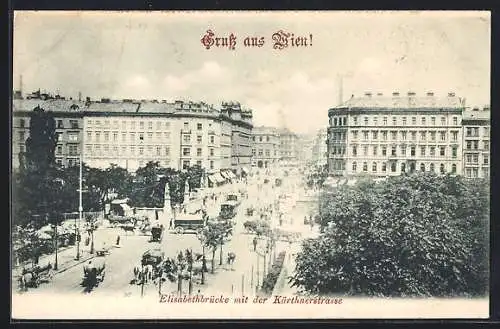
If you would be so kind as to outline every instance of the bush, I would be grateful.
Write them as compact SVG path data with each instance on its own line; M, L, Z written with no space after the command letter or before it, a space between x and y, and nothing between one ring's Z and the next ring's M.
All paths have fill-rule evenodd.
M488 181L473 182L457 177L418 173L410 176L394 177L380 183L364 182L353 187L343 186L334 193L323 195L320 204L321 224L326 232L318 238L306 240L296 260L296 273L292 280L292 284L309 292L319 294L336 294L404 297L411 296L482 296L488 292L488 260L489 200Z
M270 296L275 286L282 269L286 253L287 252L281 251L278 255L270 270L269 271L263 281L261 292L265 295Z

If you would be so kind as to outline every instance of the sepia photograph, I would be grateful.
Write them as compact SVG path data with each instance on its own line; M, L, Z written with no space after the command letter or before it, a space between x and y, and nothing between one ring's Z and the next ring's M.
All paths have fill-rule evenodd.
M402 319L489 318L490 287L490 120L491 18L487 11L14 11L12 47L10 222L11 316L12 320L48 319Z

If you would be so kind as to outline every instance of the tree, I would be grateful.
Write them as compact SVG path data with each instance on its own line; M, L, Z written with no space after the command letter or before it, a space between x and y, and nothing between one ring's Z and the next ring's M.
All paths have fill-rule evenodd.
M208 221L206 225L201 229L199 233L201 237L198 237L206 247L210 249L212 253L211 266L211 272L213 275L215 268L215 255L217 248L221 247L220 265L222 265L222 247L232 233L232 228L233 226L231 222L221 221Z
M314 166L311 171L307 174L306 179L306 185L310 188L317 188L321 187L328 176L328 169L327 165L324 165L320 166Z
M187 168L187 170L186 174L188 178L190 188L193 189L197 189L201 187L201 182L204 172L203 168L202 167L198 165L194 165Z
M408 176L395 177L375 185L368 182L351 187L345 186L332 193L324 193L320 204L322 225L327 229L319 238L306 240L296 260L296 273L291 280L292 284L314 294L332 294L395 296L462 296L481 295L486 294L488 261L487 252L488 209L489 199L487 184L483 185L466 181L462 177L440 176L419 173Z

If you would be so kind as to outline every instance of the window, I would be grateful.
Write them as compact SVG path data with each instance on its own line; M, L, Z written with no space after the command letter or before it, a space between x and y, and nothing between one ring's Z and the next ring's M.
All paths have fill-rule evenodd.
M62 145L58 145L56 148L56 154L58 155L62 155L63 151L63 147Z
M426 124L426 117L422 117L421 120L421 125L425 126Z
M202 143L202 135L197 135L197 142L198 144Z
M148 139L146 140L151 141L153 140L153 133L151 132L149 133L147 133L147 135Z
M142 141L144 140L144 134L143 133L139 133L139 140Z
M161 140L161 132L156 132L156 140L159 141Z
M25 119L20 119L20 127L23 128L25 127Z
M116 142L117 142L118 138L118 133L117 132L113 132L113 141Z
M202 123L197 123L197 130L202 130Z
M466 157L466 163L471 164L472 162L472 154L467 154Z
M68 134L68 141L73 142L77 142L78 140L78 134L70 133L72 134Z
M332 125L337 126L337 119L336 116L333 120L334 124Z
M386 146L382 146L382 155L385 156L387 155L387 147Z
M391 154L392 156L396 156L396 150L397 152L396 147L397 146L392 146L391 149Z
M475 127L474 129L473 127L473 135L474 137L478 137L479 135L479 128Z
M212 135L210 137L210 143L213 144L215 143L214 138L216 137Z
M262 136L259 136L259 142L262 142L263 141Z
M367 172L368 171L368 167L367 162L363 162L363 172Z
M190 156L190 148L183 148L183 156Z
M446 122L446 121L445 117L441 117L441 125L444 126Z
M202 167L202 161L201 160L197 160L196 163L197 166Z
M478 177L478 168L472 168L473 177L476 178Z
M374 131L373 130L372 135L373 140L377 140L378 138L378 131Z
M433 163L431 163L429 168L430 172L434 172L435 171L435 167Z
M105 120L104 122L105 128L109 128L109 120Z
M484 127L483 130L483 134L485 137L489 137L489 127Z
M391 131L391 138L392 140L396 140L397 138L397 131Z
M372 172L377 172L377 163L375 162L373 162L372 167Z
M113 154L117 155L118 153L118 146L113 146Z
M406 146L405 145L401 145L401 154L404 156L406 156Z
M443 174L445 173L445 166L446 165L442 164L440 166L440 173Z
M394 163L391 163L391 172L396 172L396 163L392 162Z
M407 118L406 117L402 117L402 125L405 126L407 125Z
M258 150L258 155L261 156L263 156L263 150L261 149Z
M25 140L25 133L24 131L20 131L19 134L19 140L22 142L26 141Z
M62 166L62 159L56 159L56 163L57 165Z
M431 117L431 125L435 126L436 124L436 118L435 117Z
M383 117L383 125L386 126L387 124L387 117Z
M375 117L373 119L373 123L376 127L378 124L378 119L379 118Z
M107 142L109 141L109 132L104 132L104 141Z
M76 145L68 145L68 153L71 157L72 156L78 155L78 146Z
M436 147L432 146L430 148L430 156L435 156L435 148Z
M452 157L455 158L457 157L457 147L452 147Z
M165 156L169 156L170 154L170 147L166 146L168 147L165 147Z
M421 141L425 141L426 139L426 132L422 131L421 133L420 131L420 137Z
M353 117L353 125L358 125L358 118L357 117Z
M184 144L185 143L190 143L191 139L190 137L192 137L188 134L184 134L183 137Z
M121 149L121 154L124 155L126 154L127 147L126 146L122 146Z
M477 150L479 145L479 141L472 141L473 145L473 149L476 150Z
M411 156L415 156L415 152L416 154L415 150L415 146L411 146L410 156L411 154Z
M214 169L214 162L212 159L210 162L210 169Z
M202 149L201 148L197 148L197 155L198 157L202 156Z
M363 146L363 154L365 157L368 153L368 146Z
M363 131L363 138L364 140L368 140L368 131Z
M136 141L135 140L135 133L130 133L129 135L131 143L132 142Z
M376 156L377 156L378 150L377 146L375 146L377 145L373 146L373 155Z
M131 155L135 155L136 154L136 150L135 146L130 146L130 151Z
M214 156L214 149L212 148L210 148L209 151L210 156Z
M141 121L139 123L139 128L142 130L144 130L144 123L145 122Z
M364 125L367 126L368 126L369 122L369 121L368 117L364 117Z
M456 164L452 164L452 172L454 175L457 171L457 165Z
M144 147L140 146L139 149L139 155L143 155L144 153Z
M183 126L184 128L184 130L189 130L189 123L188 122L184 122Z
M95 140L96 142L100 142L100 132L95 132Z
M392 124L393 126L397 125L397 121L396 117L393 117L392 120Z
M126 140L126 133L122 133L122 142L125 142Z
M412 131L411 134L411 139L412 141L416 141L416 137L417 133L414 131Z
M387 169L386 164L384 161L382 164L382 171L385 172L386 172Z
M485 165L489 165L489 156L487 155L483 155L483 164Z
M474 154L472 155L473 159L473 163L475 164L478 164L479 162L479 156L478 154Z
M270 150L266 149L265 151L265 155L266 157L270 157Z
M353 156L357 156L357 146L353 146L352 149L352 154Z
M355 160L352 164L352 171L355 172L357 171L357 164Z
M458 139L458 131L452 131L451 134L452 141L457 141Z
M458 118L457 117L453 117L453 125L458 125Z
M358 137L358 131L352 131L352 133L353 139L357 139Z
M484 148L484 150L489 150L489 141L485 141L483 142Z
M161 123L159 120L156 124L156 130L161 130Z
M187 170L190 166L190 161L188 160L184 160L183 163L183 170Z
M151 130L153 129L153 122L149 121L148 124L148 129Z
M445 131L441 131L440 134L440 140L442 141L446 141L446 133Z
M86 146L85 150L87 154L91 154L92 152L92 145L86 145Z
M407 132L405 131L401 131L401 136L402 140L406 140L407 138Z
M382 131L382 138L383 140L387 140L387 131Z
M405 163L401 163L401 171L403 174L406 170L406 164Z
M436 133L437 132L434 131L430 132L431 137L431 141L435 141L436 139Z
M347 120L345 116L343 119L343 125L345 126L347 122Z
M421 156L425 156L426 147L424 146L419 147L421 148Z
M440 156L445 156L445 148L446 147L442 146L440 148Z
M57 120L57 128L64 128L63 121L64 120Z
M420 165L420 171L425 172L425 165L426 164L422 163Z
M266 136L266 141L269 142L270 140L269 136Z
M412 117L412 125L416 125L417 124L417 120L416 117Z

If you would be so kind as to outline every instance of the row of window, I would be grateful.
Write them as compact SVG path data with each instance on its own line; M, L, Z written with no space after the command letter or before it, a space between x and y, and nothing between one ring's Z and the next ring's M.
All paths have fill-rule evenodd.
M397 172L399 168L401 173L407 172L407 169L411 172L415 171L415 165L410 163L409 169L406 163L401 163L398 168L397 164L394 161L389 164L382 162L383 163L372 162L371 167L371 172L378 172L380 167L380 172L387 172L388 170L391 172ZM354 161L352 164L352 172L359 172L357 171L368 172L369 170L369 166L368 162L363 162L361 168L358 168L358 164ZM426 171L435 172L436 166L434 163L430 163L427 167L425 163L421 163L419 167L420 171L424 172ZM445 164L439 164L439 172L443 174L446 173ZM451 173L457 173L457 165L452 163L451 168Z
M261 136L255 137L257 136L252 136L252 140L255 142L256 141L260 142L267 141L265 142L270 142L270 136L264 136L266 137ZM277 138L276 139L277 141Z
M437 147L439 154L436 154L436 146L428 146L422 145L418 147L420 151L419 156L435 156L437 155L442 157L446 156L446 146L441 146ZM384 145L380 147L376 145L372 145L370 146L366 145L362 147L363 152L362 155L365 156L372 155L376 156L379 155L379 149L381 156L387 156L388 152L388 147ZM400 145L399 147L400 151L399 155L403 156L407 156L407 152L408 148L410 152L409 155L412 156L416 156L417 152L417 146L412 146L408 147L405 145ZM451 156L456 159L458 152L458 146L451 146ZM345 148L333 148L332 151L333 154L345 154ZM390 146L390 156L397 156L397 145ZM358 156L358 146L354 145L352 148L352 156ZM373 152L369 152L369 148L371 148ZM333 153L339 151L344 153Z
M185 156L191 156L191 148L184 147L182 150L182 155ZM202 148L197 148L196 151L196 156L198 157L203 156ZM214 148L210 148L209 151L209 156L211 156L211 157L215 155L215 150Z
M103 145L86 145L85 150L85 155L88 156L114 155L118 156L133 155L147 155L166 156L170 156L170 146L151 146L145 147L141 146L137 147L133 145L127 146L121 146L113 145L115 146Z
M146 129L146 125L148 130L153 130L154 127L157 130L161 130L165 129L167 130L171 128L170 122L164 121L155 121L157 122L150 121L146 122L144 121L121 121L121 129L124 130L128 128L133 130L138 129L142 130ZM115 129L119 129L119 121L114 119L111 123L110 120L93 120L89 119L87 122L87 126L91 127L93 126L98 127L102 127L106 129L112 128ZM190 122L184 122L183 129L188 130L190 129ZM196 130L203 130L203 123L196 123ZM211 124L208 125L211 127Z
M79 134L77 133L68 133L67 136L67 141L70 142L77 142L79 141L78 136L79 138ZM18 132L19 136L19 141L21 142L25 142L26 138L27 135L25 131L20 131ZM63 142L63 138L64 134L61 132L57 132L55 133L56 141L61 142Z
M466 164L479 164L479 154L466 154L465 156L465 160ZM482 164L485 165L489 165L489 155L485 155L487 154L483 155L483 160Z
M79 155L79 149L78 145L67 145L68 155L73 156ZM56 148L56 155L63 155L64 151L64 146L62 145L57 145Z
M466 141L466 150L479 150L479 141L475 140L476 141ZM488 141L483 141L483 150L489 150L490 142Z
M191 135L187 134L183 134L183 142L186 143L191 143ZM201 135L197 135L196 138L196 142L199 144L203 142L203 136ZM215 137L214 135L210 135L209 138L209 142L210 144L214 144L215 142Z
M376 130L372 131L362 131L362 135L363 140L367 140L371 137L372 140L379 140L379 136L381 140L388 140L388 136L390 136L391 140L398 140L398 133L401 140L407 140L409 136L411 141L416 141L418 136L420 141L425 141L428 139L431 141L436 141L436 137L439 136L439 141L447 141L447 136L446 131L438 131L440 132L432 131L398 131L381 131ZM450 134L451 141L458 141L459 131L451 131ZM359 136L357 130L353 130L351 133L353 140L357 140Z
M466 130L466 137L479 137L479 127L467 127ZM485 137L489 137L489 133L490 129L489 127L483 127L483 136Z
M263 156L264 153L266 157L270 157L272 152L270 151L272 150L266 149L263 153L263 149L258 149L258 156ZM255 156L257 155L256 149L252 149L252 155ZM273 154L275 155L273 156L277 156L277 150L274 150Z
M465 168L465 176L469 178L478 178L479 176L479 168ZM488 178L489 176L489 168L481 168L481 173L482 173L481 177Z
M438 118L434 116L431 117L427 116L420 116L419 120L417 116L408 117L404 116L393 116L390 118L386 116L380 118L375 116L375 117L364 116L362 119L357 116L353 116L351 123L355 126L363 124L363 125L367 126L371 125L375 126L382 125L387 126L390 121L393 126L404 126L410 123L414 126L419 125L427 125L436 126L436 123L439 122L441 126L445 126L447 121L445 116L441 116ZM347 126L347 117L343 116L339 117L333 115L330 119L330 126ZM458 116L452 116L452 124L456 126L461 124Z
M79 124L78 120L69 120L69 127L66 127L63 120L57 120L56 123L56 127L59 128L63 129L66 128L75 129L79 129Z

